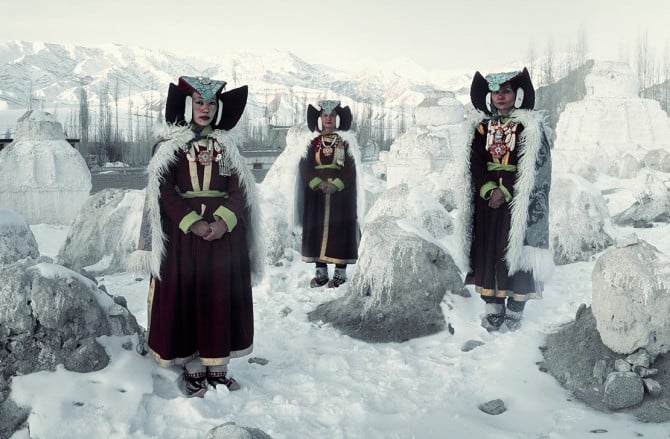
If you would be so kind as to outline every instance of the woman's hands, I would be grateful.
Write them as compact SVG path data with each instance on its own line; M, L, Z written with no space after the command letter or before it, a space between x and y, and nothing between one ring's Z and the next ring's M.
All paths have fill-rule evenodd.
M228 230L227 225L224 220L219 220L209 223L203 220L199 220L190 227L191 232L207 241L212 241L221 238Z
M325 194L332 194L338 191L338 187L333 184L327 181L321 181L318 185L317 187Z
M503 191L498 188L491 190L491 194L488 201L488 206L491 208L496 209L500 207L505 201L505 197Z

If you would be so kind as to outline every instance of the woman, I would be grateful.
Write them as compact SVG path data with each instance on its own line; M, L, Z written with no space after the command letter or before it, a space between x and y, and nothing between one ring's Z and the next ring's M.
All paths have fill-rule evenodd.
M534 102L534 91L528 71L491 74L484 78L479 72L475 73L471 89L471 99L474 107L484 113L476 121L465 160L463 198L460 208L458 237L463 240L459 245L467 270L465 284L472 284L485 302L485 314L481 325L489 331L497 331L503 326L512 331L519 329L525 304L529 298L541 297L544 281L548 280L553 270L552 254L549 250L548 223L548 203L551 175L550 142L543 115L533 110Z
M320 110L309 104L307 115L307 121L310 132L318 130L319 134L311 139L299 163L299 175L296 198L298 215L298 222L302 227L302 261L316 263L315 277L310 281L310 288L318 287L328 284L328 288L337 288L346 281L346 265L355 263L359 257L357 252L360 235L357 218L357 205L361 201L357 189L357 165L361 161L355 136L347 132L351 125L352 118L349 107L342 107L339 101L323 100L319 102ZM327 263L335 264L333 278L329 278Z
M148 234L144 234L144 248L150 247L151 253L149 263L152 276L149 297L148 349L160 366L183 365L184 390L187 396L203 396L209 386L225 385L229 390L239 389L238 383L227 375L228 360L252 352L253 338L252 275L257 282L262 273L259 246L258 211L254 179L237 150L235 137L229 132L239 120L246 104L247 86L224 92L225 82L201 77L179 77L178 85L170 84L166 107L166 126L148 167L149 175L146 210Z

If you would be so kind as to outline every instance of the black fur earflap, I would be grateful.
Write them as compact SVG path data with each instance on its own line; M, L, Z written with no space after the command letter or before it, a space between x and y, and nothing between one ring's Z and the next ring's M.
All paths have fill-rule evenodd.
M518 94L519 89L523 90L523 98L520 104L516 108L533 110L535 101L535 91L527 68L524 68L521 72L507 80ZM477 71L473 78L470 92L471 102L475 108L487 114L492 114L492 110L487 105L487 96L491 91L489 82ZM498 87L500 84L496 84Z
M230 130L237 124L243 113L247 102L248 94L248 87L245 85L217 95L219 109L221 116L212 121L211 126L216 129ZM165 119L168 124L184 125L188 122L185 120L186 106L186 98L190 96L190 92L182 90L176 84L170 83L169 87L165 110Z
M343 107L339 105L334 109L339 117L339 125L336 130L346 131L351 128L353 118L349 106ZM308 127L311 132L318 130L318 121L322 110L316 108L309 103L307 111L307 121Z

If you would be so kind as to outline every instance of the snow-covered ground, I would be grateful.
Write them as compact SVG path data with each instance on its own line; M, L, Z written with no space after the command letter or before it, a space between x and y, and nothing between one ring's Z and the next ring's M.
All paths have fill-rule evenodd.
M60 370L16 377L12 384L12 396L19 404L31 406L30 431L17 432L13 438L134 438L203 438L211 428L231 421L240 426L260 428L275 439L320 437L337 438L575 438L596 437L629 439L633 437L668 438L668 424L644 424L625 414L599 412L574 399L552 376L537 370L545 335L573 318L580 303L590 304L592 261L558 266L552 282L547 285L543 300L530 302L522 329L518 333L490 334L480 327L481 300L477 297L446 296L442 307L454 330L402 343L370 344L344 336L332 327L310 323L305 315L319 304L344 293L344 289L308 289L313 266L297 261L282 267L269 267L264 282L255 289L255 350L250 357L231 361L230 372L242 385L241 391L214 390L199 398L187 399L180 395L176 383L180 370L158 368L152 359L121 348L124 338L101 339L113 359L105 370L83 374ZM147 278L139 279L136 273L123 273L98 279L112 294L126 296L130 310L145 327ZM42 254L55 257L69 230L64 226L32 225ZM670 254L670 226L659 224L652 229L616 230L623 235L634 232L666 254ZM508 410L497 417L478 410L479 404L497 398L503 399ZM486 343L466 353L460 349L468 339ZM608 199L612 212L621 210L615 203L628 201L622 196ZM247 361L255 356L268 360L266 366Z

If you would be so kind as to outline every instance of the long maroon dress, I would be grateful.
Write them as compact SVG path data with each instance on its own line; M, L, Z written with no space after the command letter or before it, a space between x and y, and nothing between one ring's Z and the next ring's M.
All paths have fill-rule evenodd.
M154 275L151 288L148 345L153 357L162 365L182 364L195 357L200 357L204 365L213 366L227 364L230 358L251 353L254 333L251 276L248 235L249 217L248 182L241 179L240 170L230 163L229 157L235 145L220 145L221 165L215 161L205 164L190 159L196 156L198 147L191 149L172 144L163 145L152 161L163 161L150 166L150 181L147 191L157 187L158 194L161 228L164 235L159 277ZM219 240L207 241L186 229L200 218L210 222L223 217L229 229Z

